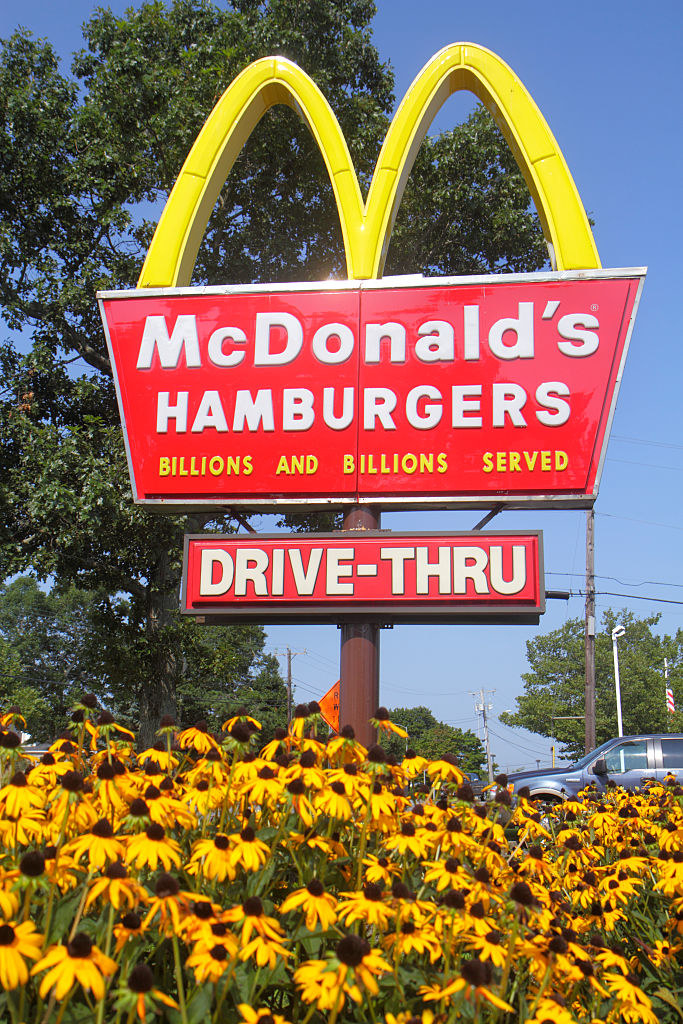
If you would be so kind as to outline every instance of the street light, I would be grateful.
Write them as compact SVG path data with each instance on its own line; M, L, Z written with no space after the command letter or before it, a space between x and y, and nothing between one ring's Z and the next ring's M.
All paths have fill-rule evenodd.
M623 732L620 684L617 639L625 634L625 627L622 625L616 625L612 631L613 651L615 678L615 685L617 712L618 728L618 736L622 738Z

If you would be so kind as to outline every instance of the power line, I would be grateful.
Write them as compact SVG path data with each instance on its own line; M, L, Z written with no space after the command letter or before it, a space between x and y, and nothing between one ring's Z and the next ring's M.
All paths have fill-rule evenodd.
M683 450L683 445L670 442L656 441L638 438L633 438L621 435L613 434L611 436L612 440L644 445L658 447L668 448L672 449Z
M676 605L683 605L683 600L669 599L645 595L635 595L621 592L599 591L595 591L595 595L606 596L616 596L634 600L642 600L660 603L664 603ZM580 590L574 592L570 592L570 596L585 596L585 592Z
M622 585L632 587L638 587L648 585L683 588L683 584L660 581L648 580L632 583L613 576L595 574L596 579L612 580ZM583 578L584 574L575 572L546 571L546 575L552 575L569 576Z
M673 529L679 531L683 530L683 527L671 524L665 524L657 522L644 520L636 518L603 512L596 512L596 515L609 518L620 519L626 521L634 522L639 524L655 526L661 528Z
M655 469L678 472L683 472L683 467L676 467L658 464L649 463L633 460L626 460L611 456L608 456L607 461L611 463L613 462Z

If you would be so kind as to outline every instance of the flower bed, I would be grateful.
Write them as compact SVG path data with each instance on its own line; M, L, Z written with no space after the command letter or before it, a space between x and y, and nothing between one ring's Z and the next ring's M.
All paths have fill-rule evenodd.
M452 1020L562 1022L669 1022L683 1018L675 993L683 986L683 813L680 787L672 780L635 795L616 788L544 811L522 797L513 808L503 777L487 803L477 803L459 768L447 758L429 763L408 751L402 763L392 763L380 746L365 750L348 730L324 744L311 737L320 721L316 705L298 708L288 735L278 736L259 751L259 725L245 713L234 716L215 737L200 725L177 733L170 722L162 727L156 746L136 755L132 736L86 698L76 710L73 740L61 740L29 766L12 728L20 716L10 711L0 721L0 844L0 1020L53 1024L149 1021L321 1024L350 1021L396 1024L441 1024ZM379 730L397 729L378 711Z

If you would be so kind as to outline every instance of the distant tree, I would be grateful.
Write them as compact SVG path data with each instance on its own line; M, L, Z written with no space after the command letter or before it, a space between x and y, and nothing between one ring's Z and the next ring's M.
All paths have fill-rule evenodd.
M389 713L392 721L404 727L409 733L408 740L402 739L394 735L381 741L387 751L399 757L403 756L407 748L411 748L423 757L434 759L446 753L453 755L457 758L459 766L466 770L481 771L486 763L485 752L480 740L469 730L464 731L439 721L425 705L411 708L392 708Z
M42 590L33 577L20 577L0 588L0 708L19 705L27 721L27 730L35 742L51 739L68 725L70 709L85 691L94 692L102 705L134 729L137 724L144 681L139 678L139 666L145 657L145 635L136 620L134 606L124 599L71 587L63 592ZM262 627L254 625L202 628L190 620L178 619L169 642L180 661L179 708L182 725L205 719L212 729L218 729L232 711L244 703L254 717L263 719L265 733L286 722L286 690L275 657L263 653L265 638Z
M618 642L623 728L625 734L683 731L683 710L670 715L665 705L664 659L668 658L670 682L679 709L683 707L683 631L678 630L675 636L661 636L653 631L659 620L659 614L638 618L628 611L616 612L610 609L604 613L601 630L596 634L595 656L596 672L596 739L597 745L617 734L617 720L613 652L611 631L618 622L627 630ZM501 721L510 726L521 727L547 737L556 737L563 746L561 753L574 759L584 753L584 704L585 692L584 621L572 618L558 629L527 642L527 655L530 671L523 675L524 693L517 698L517 712L501 714ZM564 716L580 716L569 720Z

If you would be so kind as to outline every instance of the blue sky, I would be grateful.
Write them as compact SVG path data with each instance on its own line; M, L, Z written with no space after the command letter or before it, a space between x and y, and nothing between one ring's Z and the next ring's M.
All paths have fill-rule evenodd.
M497 52L520 76L544 114L563 151L586 208L595 221L594 232L603 267L648 266L648 274L622 385L596 510L596 589L644 596L645 600L598 594L597 610L626 607L638 615L661 612L660 630L671 633L683 626L683 604L659 603L656 599L683 602L682 545L683 453L681 296L681 167L683 163L679 104L683 91L680 52L683 39L683 8L673 1L644 5L578 0L562 5L523 0L515 4L494 0L478 5L441 0L379 0L373 37L382 57L395 67L397 102L424 63L445 44L465 40L479 43ZM525 641L560 626L567 616L583 616L583 597L574 595L568 603L552 601L539 627L402 626L382 634L381 699L387 706L429 705L438 718L464 728L477 728L471 691L491 689L493 752L499 764L510 769L548 759L548 741L501 725L496 715L513 705L526 667ZM544 529L547 587L583 590L585 512L531 511L501 514L492 525L500 529ZM339 633L333 626L271 628L268 641L274 650L308 651L293 659L298 698L305 701L322 695L338 676ZM65 59L81 45L80 26L96 5L83 0L66 3L26 0L18 7L6 5L0 11L0 36L8 36L19 23L50 39ZM384 515L384 528L419 530L471 529L479 514L426 512ZM437 119L438 128L448 128L462 116L468 102L456 96ZM111 6L120 13L129 5L115 2Z

